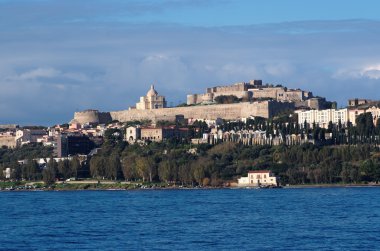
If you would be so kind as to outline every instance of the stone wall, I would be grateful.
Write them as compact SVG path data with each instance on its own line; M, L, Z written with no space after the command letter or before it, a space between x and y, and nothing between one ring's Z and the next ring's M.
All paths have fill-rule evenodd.
M261 102L255 102L251 103L247 102L232 104L209 105L197 106L182 107L147 110L132 110L114 111L106 113L95 112L92 110L81 112L76 112L74 115L74 120L72 120L82 124L89 123L104 123L100 117L101 116L110 117L111 120L117 120L121 122L125 122L137 120L151 120L153 123L160 120L175 121L177 115L182 115L187 119L191 118L200 119L214 120L218 118L222 118L228 120L232 120L254 116L258 116L266 118L272 117L282 111L289 109L294 109L294 104L290 103L273 101L263 101Z
M97 110L84 110L86 111L76 112L74 114L74 119L69 123L78 123L82 124L91 123L97 123L95 124L102 123L107 123L112 121L112 119L109 112L100 112Z

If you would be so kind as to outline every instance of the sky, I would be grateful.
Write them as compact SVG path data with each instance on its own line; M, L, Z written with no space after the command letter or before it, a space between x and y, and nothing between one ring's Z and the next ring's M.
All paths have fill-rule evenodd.
M349 98L361 98L380 99L380 1L374 0L321 0L317 1L299 0L140 0L0 0L0 124L41 125L51 125L69 122L76 110L95 109L106 111L125 110L139 101L139 97L145 95L152 83L160 95L164 95L171 106L186 102L186 94L203 93L207 87L259 79L264 83L281 84L291 88L299 88L311 91L316 95L338 102L338 107L345 107Z

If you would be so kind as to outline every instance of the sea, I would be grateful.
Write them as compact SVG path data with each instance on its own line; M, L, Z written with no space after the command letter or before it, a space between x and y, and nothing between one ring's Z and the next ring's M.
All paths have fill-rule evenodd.
M380 188L364 187L346 188L334 188L230 189L139 190L129 191L53 191L19 192L0 192L0 250L380 250Z

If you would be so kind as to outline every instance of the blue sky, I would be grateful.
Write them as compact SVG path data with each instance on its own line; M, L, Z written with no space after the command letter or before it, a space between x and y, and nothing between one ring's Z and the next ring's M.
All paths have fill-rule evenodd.
M171 1L71 0L0 0L0 123L37 124L49 125L68 122L75 111L92 108L104 111L126 109L138 101L139 97L145 94L152 82L160 93L166 96L170 105L184 102L188 93L202 93L206 87L256 79L261 79L266 83L282 84L291 87L300 87L331 100L336 100L340 106L345 106L348 98L361 97L379 99L380 69L380 21L377 13L380 8L380 0L342 1L271 0L261 1L247 0Z

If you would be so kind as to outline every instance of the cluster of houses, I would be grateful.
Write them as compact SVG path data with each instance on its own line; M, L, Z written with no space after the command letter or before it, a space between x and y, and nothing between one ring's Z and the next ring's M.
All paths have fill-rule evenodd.
M93 125L87 124L83 125L75 124L71 124L68 126L58 126L41 129L35 128L21 128L16 125L4 125L1 127L0 138L0 147L16 148L31 143L40 143L46 146L50 146L54 148L54 154L59 158L66 157L77 154L87 154L92 150L94 145L99 145L102 143L104 134L107 129L114 128L120 128L123 126L116 124L104 125Z
M352 125L355 125L357 117L361 114L368 113L372 113L373 122L375 125L380 117L380 101L376 101L365 99L350 99L348 102L348 107L341 109L335 109L313 110L297 110L294 112L298 114L298 122L302 127L305 122L311 125L314 123L322 128L327 128L330 122L334 124L340 123L343 125L347 125L348 122L352 123Z
M258 130L235 130L225 131L216 128L212 128L209 133L203 133L203 138L192 138L191 143L195 145L200 144L209 144L214 145L223 142L231 142L240 143L247 146L256 145L279 145L283 144L288 145L298 145L306 143L314 143L313 139L309 139L300 135L290 134L292 135L284 135L284 138L280 132L279 136L273 135L267 135L266 131Z

